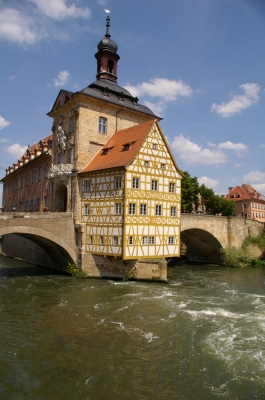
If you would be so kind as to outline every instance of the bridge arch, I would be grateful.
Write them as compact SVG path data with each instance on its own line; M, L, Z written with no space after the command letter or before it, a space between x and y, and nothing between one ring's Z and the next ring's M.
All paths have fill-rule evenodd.
M186 248L186 261L209 263L223 264L220 251L223 247L217 238L211 233L206 230L198 228L189 228L181 231L181 241L185 244Z
M14 234L25 238L36 244L41 247L51 260L49 267L65 271L67 266L69 262L76 264L77 262L77 258L75 250L67 243L60 237L51 232L48 232L43 229L30 226L8 226L0 228L0 237L3 236L5 241L5 235Z

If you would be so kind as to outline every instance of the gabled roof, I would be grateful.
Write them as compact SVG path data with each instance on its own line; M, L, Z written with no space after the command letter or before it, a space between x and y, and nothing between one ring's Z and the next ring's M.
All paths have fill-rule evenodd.
M240 186L238 186L232 189L229 194L227 194L226 198L230 200L236 201L254 199L264 200L264 196L263 196L248 184L243 184Z
M102 170L111 168L124 167L128 164L133 161L146 137L150 131L152 127L156 121L152 120L147 122L116 132L98 152L87 165L86 167L82 169L79 173L92 172L90 171ZM129 145L129 149L125 151L125 145Z
M112 137L108 141L96 154L88 164L79 173L83 173L104 170L112 168L125 168L133 162L141 148L144 141L155 123L161 135L162 140L164 140L164 143L176 169L183 178L183 173L179 168L173 156L157 120L151 120L114 133Z

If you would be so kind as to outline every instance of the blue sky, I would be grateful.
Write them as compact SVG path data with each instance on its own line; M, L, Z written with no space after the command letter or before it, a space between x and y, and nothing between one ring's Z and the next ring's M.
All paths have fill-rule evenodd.
M51 108L61 88L75 92L84 88L95 80L97 44L105 34L106 9L110 10L112 39L118 44L120 59L118 66L118 84L127 88L158 115L162 117L161 127L169 142L178 165L220 194L227 194L228 187L248 183L265 195L265 30L265 0L259 0L97 0L0 0L0 47L1 51L0 72L0 176L4 176L6 167L13 164L23 153L28 145L32 145L51 133L52 120L46 114ZM0 197L3 188L0 184Z

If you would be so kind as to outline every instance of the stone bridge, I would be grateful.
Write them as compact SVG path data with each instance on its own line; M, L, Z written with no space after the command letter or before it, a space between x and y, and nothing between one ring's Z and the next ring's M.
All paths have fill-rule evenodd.
M47 265L46 253L49 260L49 266L53 268L65 270L69 262L78 265L78 249L76 243L78 234L76 233L72 213L67 213L6 213L0 214L0 239L2 235L5 241L5 235L15 234L31 241L20 240L17 236L12 235L12 241L8 243L9 255L13 254L15 256L26 260L33 261L34 256L32 260L30 252L34 253L38 251L28 243L32 242L39 246L39 248L43 249L45 254L40 254L39 258L43 258L43 263L39 262L37 255L36 258L39 264Z
M7 255L20 258L40 264L39 259L44 260L47 255L48 259L43 264L53 268L65 270L68 262L73 263L85 270L89 271L88 276L101 277L115 277L118 271L112 272L109 268L117 268L118 260L107 265L107 259L102 257L103 261L99 260L100 256L94 257L84 252L83 243L84 230L82 226L75 226L72 213L64 213L0 213L0 237L5 245L5 238L9 238L4 247L9 249L9 253L5 251ZM264 229L264 223L243 218L221 217L207 215L181 214L181 241L185 244L187 261L210 263L221 263L220 249L231 246L240 247L249 232L254 236L259 235ZM119 278L124 274L125 267L120 259L120 264ZM35 253L37 247L43 251L38 258ZM98 265L103 263L104 272L99 271ZM32 246L32 242L39 246ZM32 252L34 258L30 258Z
M244 240L249 232L255 237L264 231L264 224L254 220L243 218L217 216L192 214L192 213L187 214L183 213L181 216L181 240L187 248L186 251L186 257L187 261L195 261L209 263L221 263L222 261L220 257L220 249L233 246L238 248L242 246Z

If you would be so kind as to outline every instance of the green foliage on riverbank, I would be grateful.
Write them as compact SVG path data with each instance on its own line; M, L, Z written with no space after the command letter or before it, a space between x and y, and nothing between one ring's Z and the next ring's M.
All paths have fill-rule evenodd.
M188 172L184 171L184 176L182 180L182 199L181 197L182 205L182 212L192 212L192 203L194 203L197 210L198 204L198 193L200 193L202 197L202 203L206 208L206 212L213 215L221 213L224 216L230 216L234 214L235 210L235 202L226 199L221 197L215 193L212 189L207 188L204 184L199 185L197 177L191 177Z
M221 250L221 253L225 266L236 267L245 267L250 266L261 267L265 267L265 232L260 235L254 238L252 235L248 235L244 241L242 248L239 249L234 247L231 247ZM261 257L253 257L249 250L249 245L254 245L258 247L262 252Z
M81 270L77 268L75 264L70 264L72 263L68 262L68 265L66 269L67 273L73 277L78 278L85 278L85 273Z
M223 249L222 248L221 253L224 263L224 265L230 267L244 267L251 266L252 264L252 260L253 258L247 249L238 249L234 247L228 247L230 248Z

